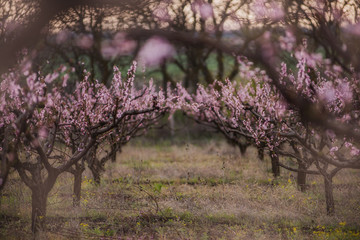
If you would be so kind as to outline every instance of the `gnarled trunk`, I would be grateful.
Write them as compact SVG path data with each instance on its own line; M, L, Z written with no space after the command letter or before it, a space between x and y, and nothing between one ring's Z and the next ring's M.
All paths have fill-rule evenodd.
M300 161L298 161L298 169L300 170L297 174L297 184L301 192L305 192L306 190L306 173L303 171L306 171L306 166Z
M329 215L334 215L335 211L335 205L333 193L333 188L332 177L328 175L324 176L325 193L326 203L326 207L328 216Z
M280 175L280 171L279 160L278 155L273 152L270 152L271 163L272 167L272 172L274 176L275 177L281 176Z
M95 184L95 185L99 186L101 181L101 172L99 170L95 170L91 169L92 174L93 176L93 180Z
M100 184L101 176L102 171L104 170L101 162L97 157L97 146L94 146L89 152L87 155L86 160L88 164L89 169L90 169L93 176L94 183L97 185L99 185ZM111 147L113 147L112 145Z
M244 156L246 152L248 145L247 143L243 144L245 143L238 143L238 145L241 155Z
M24 182L30 189L32 193L32 209L31 218L32 222L31 225L31 229L34 235L34 239L46 239L45 232L45 225L47 202L47 198L49 193L53 187L58 176L59 176L60 172L58 172L53 169L47 172L48 176L44 181L43 179L42 168L40 164L35 164L30 168L31 177L28 176L25 171L21 166L22 165L17 166L17 170L21 178Z
M32 223L31 228L34 235L34 239L45 239L45 223L46 213L47 201L48 191L45 190L43 185L41 185L37 187L32 189L32 216L31 214Z
M111 162L115 163L116 161L117 154L116 149L118 148L118 144L116 143L112 144L111 145L111 152L115 151L114 155L113 153L111 157Z
M263 161L264 159L264 148L263 147L259 147L258 150L258 156L259 160Z
M83 170L84 172L83 168L80 168L76 167L76 170L73 175L74 175L74 179L73 194L73 205L74 207L78 207L80 206L81 192L82 176Z

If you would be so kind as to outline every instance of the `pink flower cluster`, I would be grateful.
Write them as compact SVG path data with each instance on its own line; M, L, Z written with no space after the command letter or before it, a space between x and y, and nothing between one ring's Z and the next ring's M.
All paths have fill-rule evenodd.
M127 142L140 130L145 131L151 125L156 124L159 117L174 107L177 103L176 96L166 99L162 90L156 90L156 86L151 81L140 89L134 87L136 67L135 61L124 79L118 69L114 67L114 76L110 88L98 82L90 82L87 75L83 81L78 83L73 93L66 92L63 86L67 86L61 80L65 82L67 78L60 78L60 73L55 72L44 77L38 74L31 74L25 78L26 85L22 83L22 74L11 73L4 76L0 88L0 99L5 100L0 102L0 131L11 126L15 132L19 132L18 119L30 109L33 109L26 123L27 132L31 134L34 139L38 139L25 147L29 150L34 147L38 147L38 140L43 144L48 143L52 137L61 144L73 146L76 138L77 151L82 151L89 138L99 141L111 135L115 139ZM5 139L1 139L0 148L3 144ZM24 138L23 144L27 143Z
M160 64L165 60L168 58L172 57L175 52L174 48L173 47L166 39L158 37L153 37L148 40L145 43L141 49L138 56L140 62L146 66L155 66Z

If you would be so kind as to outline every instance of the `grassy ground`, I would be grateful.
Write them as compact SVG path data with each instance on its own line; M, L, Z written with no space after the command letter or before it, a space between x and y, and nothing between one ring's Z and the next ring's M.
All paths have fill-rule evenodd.
M196 145L171 146L167 144L153 145L135 144L126 146L118 157L117 162L108 164L100 186L93 186L89 172L84 173L81 208L72 208L72 177L67 174L62 175L50 195L48 203L47 234L49 239L360 239L360 172L352 170L341 171L334 179L335 187L336 215L332 217L326 216L322 177L308 176L309 190L303 194L296 189L295 174L282 170L282 177L274 180L269 170L271 165L268 160L262 162L257 159L254 149L250 149L244 157L239 156L237 149L220 142L210 142L206 144ZM19 181L19 177L14 173L1 195L0 224L0 239L31 239L30 222L31 207L29 190Z

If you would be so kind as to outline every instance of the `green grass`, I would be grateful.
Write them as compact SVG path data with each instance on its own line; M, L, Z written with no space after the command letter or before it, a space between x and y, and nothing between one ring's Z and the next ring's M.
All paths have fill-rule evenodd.
M60 177L48 199L47 226L49 239L226 239L360 239L360 173L355 170L344 170L334 178L336 207L336 215L331 217L326 215L322 179L318 176L308 176L309 190L304 193L298 191L295 181L296 174L283 170L280 178L274 179L269 172L270 166L269 160L262 162L256 159L256 151L250 148L245 157L239 156L237 149L219 141L197 145L185 144L181 146L166 144L150 145L133 144L125 147L115 163L109 163L99 187L93 184L90 173L86 170L83 178L81 208L72 207L72 178L70 174L65 174ZM0 196L1 200L0 211L0 239L30 239L31 193L14 172Z

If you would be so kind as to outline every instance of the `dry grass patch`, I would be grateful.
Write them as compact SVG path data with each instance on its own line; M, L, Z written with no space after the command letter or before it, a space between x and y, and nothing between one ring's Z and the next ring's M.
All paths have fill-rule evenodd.
M50 195L48 210L48 239L220 239L356 239L360 230L360 171L348 170L342 171L334 178L336 206L336 215L332 217L326 216L322 180L319 176L308 176L309 190L304 193L298 191L295 181L296 174L282 170L282 177L274 179L269 171L270 165L268 160L262 162L257 159L255 149L250 149L244 157L240 156L235 148L223 142L213 142L206 145L161 146L127 145L118 157L117 162L108 164L100 186L95 186L92 182L90 172L86 171L83 179L81 208L72 207L72 178L70 174L62 175ZM30 193L14 172L1 195L0 236L6 239L27 239L31 237L30 231L21 231L30 229Z

